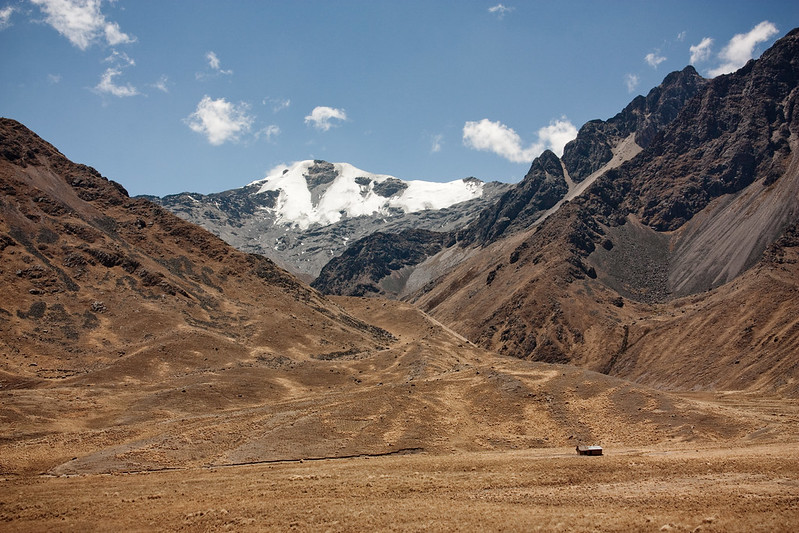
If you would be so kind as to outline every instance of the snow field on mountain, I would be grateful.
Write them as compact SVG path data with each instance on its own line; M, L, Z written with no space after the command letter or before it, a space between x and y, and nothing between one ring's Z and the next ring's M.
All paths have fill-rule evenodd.
M272 191L280 191L274 210L277 223L292 225L304 230L315 224L324 226L338 222L344 217L354 217L370 215L377 213L388 214L390 209L399 209L408 214L428 209L442 209L458 203L481 197L483 190L483 183L476 180L458 180L442 183L417 180L405 181L386 175L369 173L346 163L334 163L336 178L325 187L321 185L311 191L306 177L316 162L309 160L292 163L289 167L279 166L269 172L267 177L254 183L262 185L256 194ZM382 196L374 190L374 185L387 180L401 181L404 185L401 191L389 197ZM315 203L314 197L317 190L321 193Z

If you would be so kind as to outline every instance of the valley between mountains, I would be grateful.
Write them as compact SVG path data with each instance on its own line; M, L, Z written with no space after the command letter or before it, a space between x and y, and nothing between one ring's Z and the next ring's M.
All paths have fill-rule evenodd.
M799 31L794 29L760 57L734 73L706 81L691 67L674 73L611 119L587 122L561 156L545 151L518 185L494 184L468 178L445 184L426 184L365 172L346 164L304 160L243 188L213 195L130 198L123 186L74 161L14 119L0 119L0 521L3 530L301 530L792 531L799 527L799 164ZM602 457L578 456L576 445L602 445Z

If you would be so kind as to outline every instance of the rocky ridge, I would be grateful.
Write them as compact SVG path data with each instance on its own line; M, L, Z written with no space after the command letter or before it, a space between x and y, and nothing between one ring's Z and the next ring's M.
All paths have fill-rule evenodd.
M378 231L357 241L346 248L341 255L332 259L322 270L319 276L312 282L312 286L328 293L351 296L380 295L395 297L401 294L413 266L442 250L448 244L449 234L424 230L404 230L397 233ZM353 272L359 277L353 279Z
M707 83L691 65L680 71L675 71L666 76L661 84L653 89L645 96L639 95L619 113L606 121L598 120L590 121L581 127L578 137L566 145L562 158L564 165L573 181L580 182L610 161L613 155L613 148L633 133L635 143L642 148L648 147L659 131L676 117L687 101Z
M720 382L748 386L752 372L760 372L760 387L796 391L796 348L799 334L794 297L797 268L790 260L775 268L769 257L772 243L779 243L799 219L798 98L799 30L793 30L759 58L734 73L709 80L635 158L598 176L582 195L576 197L532 229L502 238L470 254L411 298L426 310L475 342L510 355L547 361L569 362L654 384L699 388ZM679 364L704 369L696 375L685 374ZM782 253L793 257L788 243Z
M669 74L659 86L651 90L646 97L638 96L621 112L606 121L594 119L583 126L575 139L566 145L562 159L548 150L535 159L524 179L499 197L494 204L486 207L464 228L457 228L439 239L449 247L456 243L460 247L485 246L501 238L530 228L557 209L565 200L577 196L604 170L614 167L631 158L652 141L657 132L675 118L679 110L706 82L691 66ZM378 239L365 239L352 245L357 252L345 253L331 259L312 285L325 293L352 295L370 293L402 297L409 293L402 283L397 286L396 279L407 280L413 276L431 281L440 274L436 269L415 268L434 254L403 256L392 243ZM386 291L378 275L387 271L393 272L395 291ZM365 256L384 263L372 266L363 261ZM364 251L369 247L380 247L385 242L391 249ZM416 279L411 287L425 285L424 281Z

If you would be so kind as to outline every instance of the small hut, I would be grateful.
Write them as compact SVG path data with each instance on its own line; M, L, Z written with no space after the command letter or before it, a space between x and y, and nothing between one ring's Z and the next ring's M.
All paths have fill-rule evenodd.
M603 455L603 447L596 445L576 445L576 450L579 455L599 456Z

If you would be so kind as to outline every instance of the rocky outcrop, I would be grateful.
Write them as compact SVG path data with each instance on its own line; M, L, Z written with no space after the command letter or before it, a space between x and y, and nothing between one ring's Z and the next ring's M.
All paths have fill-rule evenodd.
M392 234L376 232L358 241L347 248L341 256L332 259L323 269L311 286L327 294L355 296L374 295L395 296L402 290L403 278L407 278L406 269L420 263L441 250L444 246L448 236L443 233L424 230L407 230Z
M489 243L505 234L529 228L546 210L552 207L566 195L568 187L560 160L553 152L546 150L532 164L525 178L514 188L503 195L496 204L483 211L477 219L464 230L457 233L456 239L463 246Z
M458 233L457 240L464 246L476 244L485 245L503 236L527 229L547 211L564 198L570 189L563 168L573 182L579 183L610 162L621 142L633 135L636 143L642 147L648 146L660 130L674 120L686 102L696 94L706 82L690 65L683 70L669 74L658 87L651 90L646 97L638 96L622 111L607 121L593 119L583 126L574 140L567 144L561 160L551 151L546 151L534 161L525 178L512 190L503 195L495 205L487 209L465 230Z
M708 81L701 77L691 65L682 70L670 73L659 86L652 89L646 96L638 96L622 111L606 121L594 120L587 123L580 129L578 136L565 146L562 159L571 179L576 182L580 182L606 164L613 156L613 149L624 139L633 134L636 144L644 148L648 147L658 132L676 118L682 108Z

